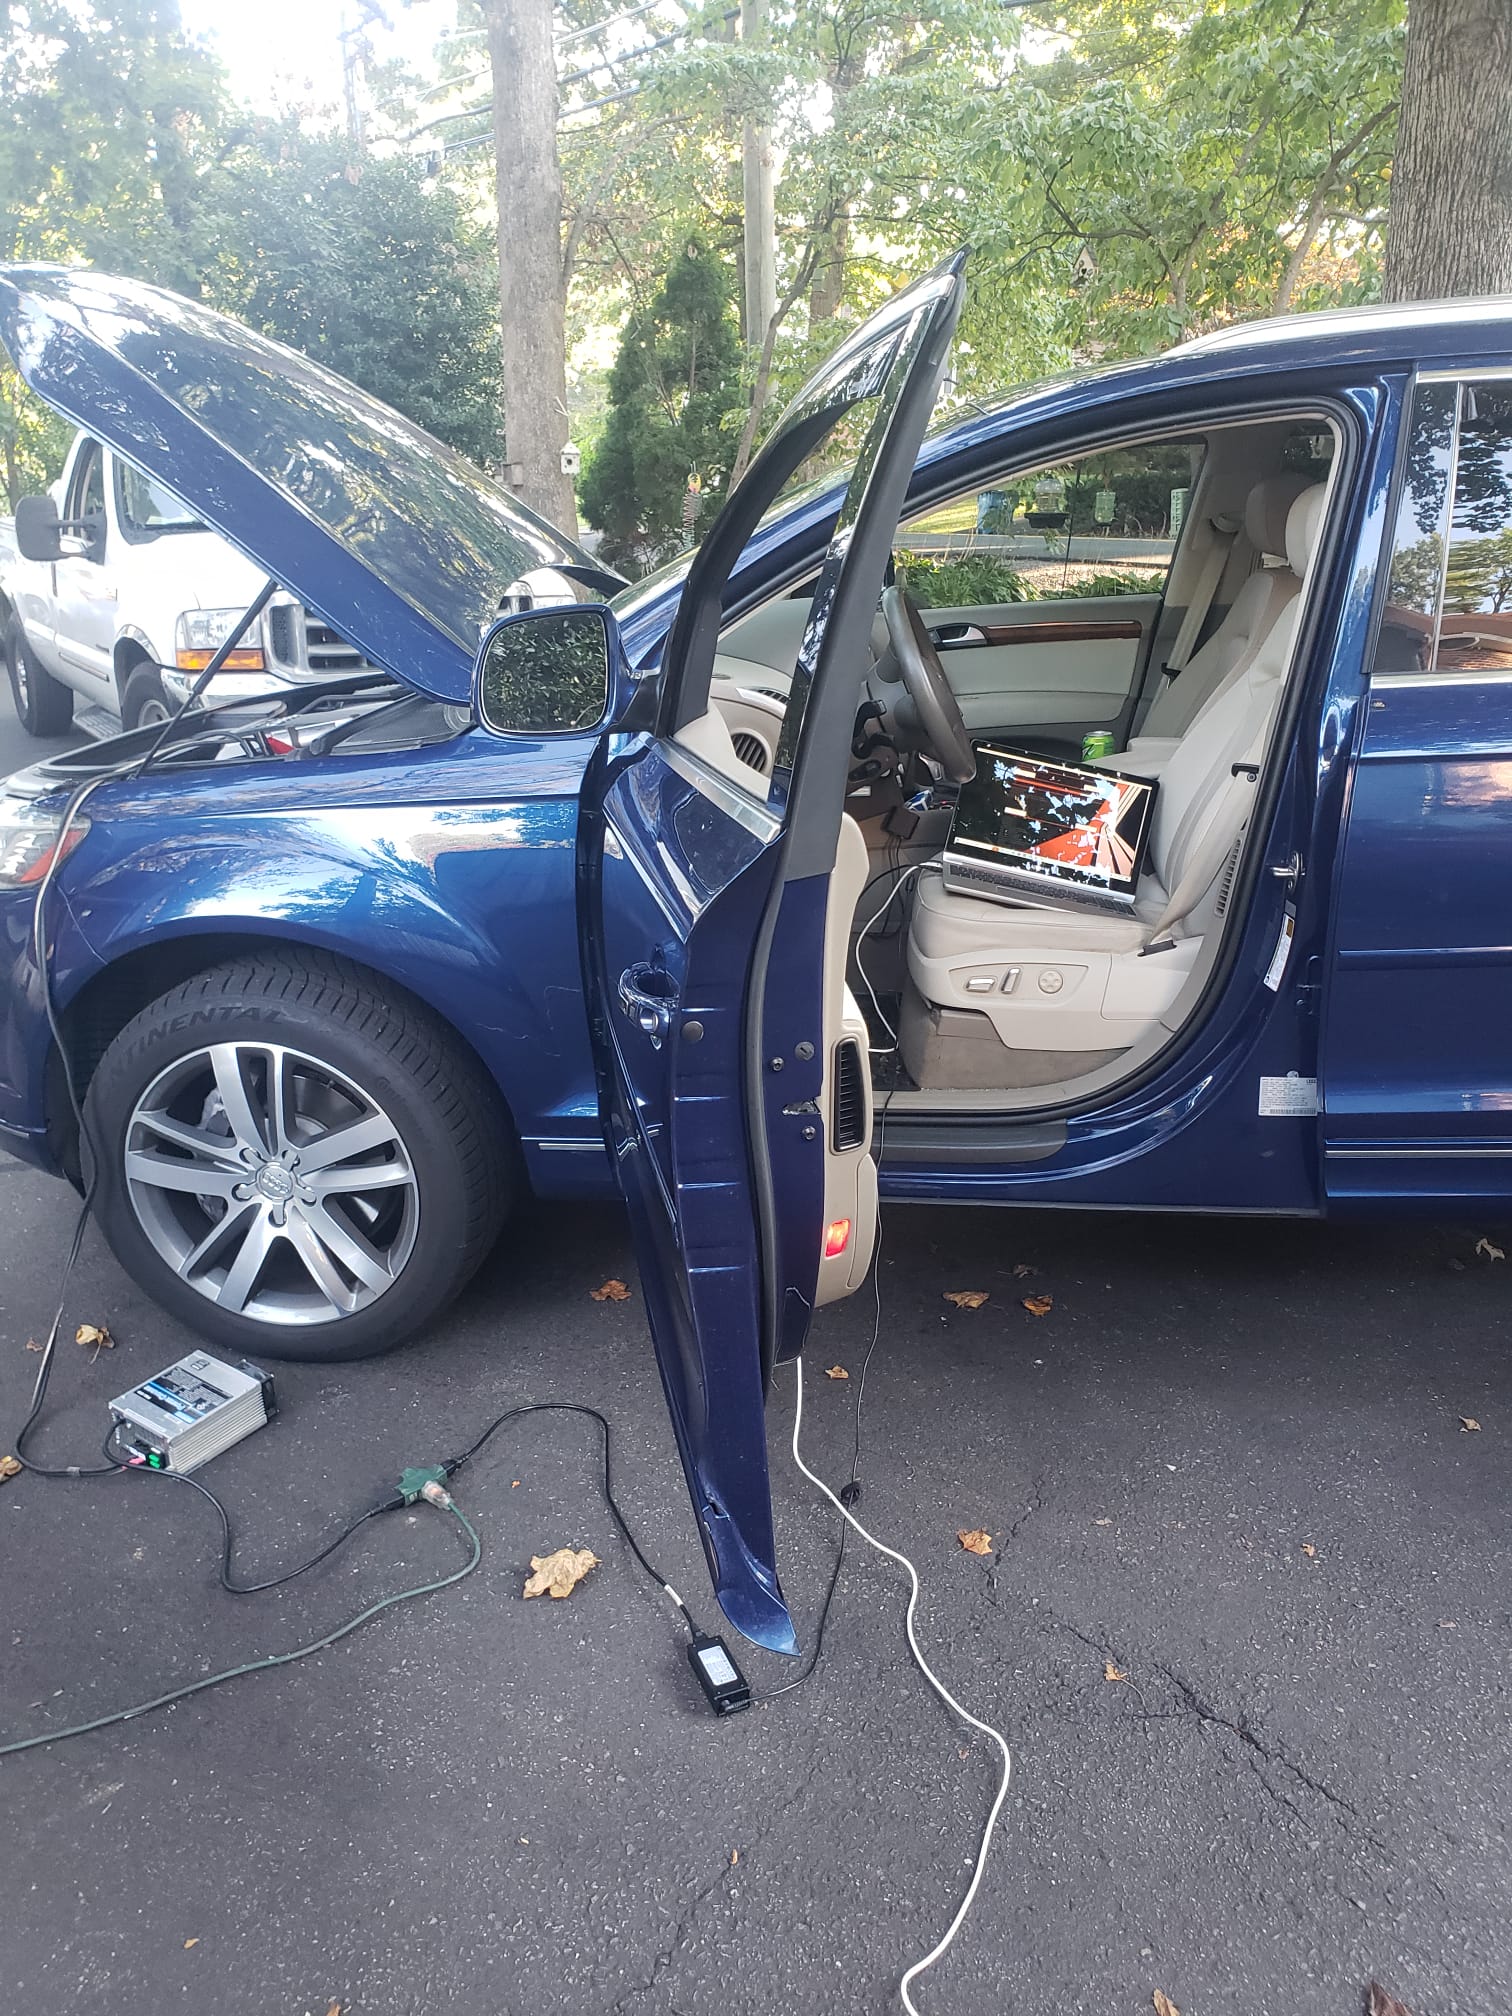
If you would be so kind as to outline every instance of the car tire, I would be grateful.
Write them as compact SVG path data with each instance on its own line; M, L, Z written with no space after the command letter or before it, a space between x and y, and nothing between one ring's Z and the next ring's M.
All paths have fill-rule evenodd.
M163 687L158 666L149 661L141 661L129 674L122 694L121 709L123 730L163 725L177 709Z
M309 1362L347 1362L395 1349L423 1331L462 1288L493 1244L519 1183L518 1153L504 1104L475 1057L418 1003L327 954L270 952L217 967L182 984L141 1011L112 1041L89 1082L86 1113L100 1223L119 1261L146 1292L210 1343L241 1355Z
M17 716L27 733L40 738L58 736L67 732L73 719L74 693L45 670L30 646L19 618L13 615L6 627L4 640L7 669Z

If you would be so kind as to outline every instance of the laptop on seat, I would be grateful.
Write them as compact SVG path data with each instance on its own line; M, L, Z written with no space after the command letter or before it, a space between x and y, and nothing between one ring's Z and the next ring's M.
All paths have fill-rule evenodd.
M1114 914L1130 913L1148 852L1158 783L1106 770L1050 762L1002 747L980 744L976 777L961 787L942 864L945 886L962 894L1018 905L1087 907Z

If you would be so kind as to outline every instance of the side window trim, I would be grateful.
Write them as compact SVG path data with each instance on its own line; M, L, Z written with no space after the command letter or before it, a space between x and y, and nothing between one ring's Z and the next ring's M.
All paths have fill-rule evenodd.
M1464 410L1464 381L1455 383L1451 439L1440 536L1441 551L1427 670L1432 673L1437 670L1441 645L1448 572L1453 536L1455 504L1458 486L1461 433Z

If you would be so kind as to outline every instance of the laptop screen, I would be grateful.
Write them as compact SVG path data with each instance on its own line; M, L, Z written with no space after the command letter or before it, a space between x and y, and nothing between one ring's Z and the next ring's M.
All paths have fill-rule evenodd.
M1046 879L1046 883L1095 890L1132 899L1146 855L1157 786L1153 782L1097 769L1051 763L991 745L978 745L976 778L961 787L947 851L963 858Z

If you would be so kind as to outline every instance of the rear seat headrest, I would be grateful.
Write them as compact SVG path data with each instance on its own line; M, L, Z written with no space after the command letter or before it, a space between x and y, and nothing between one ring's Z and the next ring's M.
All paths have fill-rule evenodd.
M1319 482L1307 487L1291 505L1286 524L1285 549L1289 566L1299 578L1304 577L1316 549L1323 518L1327 484Z
M1285 554L1288 515L1294 502L1308 486L1308 479L1294 474L1282 474L1265 478L1256 483L1249 492L1244 509L1244 530L1250 545L1256 552L1278 556Z

